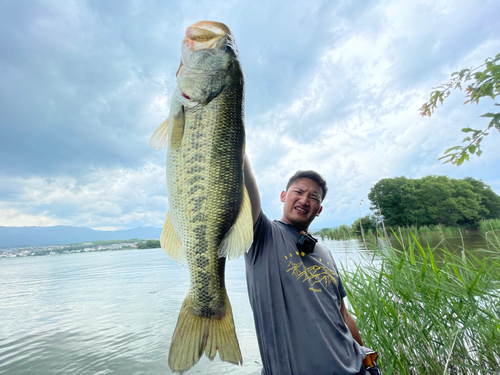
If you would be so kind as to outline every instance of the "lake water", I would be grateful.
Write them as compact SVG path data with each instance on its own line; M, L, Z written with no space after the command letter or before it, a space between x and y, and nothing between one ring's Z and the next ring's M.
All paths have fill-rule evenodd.
M8 258L0 260L0 374L171 374L167 361L170 342L180 308L189 287L188 270L173 261L160 249L80 253L49 257ZM236 329L244 361L242 366L235 366L216 359L211 363L205 356L188 373L193 374L259 374L261 368L259 351L246 287L244 259L227 262L226 271L226 283L233 310ZM324 244L331 250L338 266L351 270L357 265L371 260L371 251L362 251L362 243L356 240L346 241L324 240ZM464 236L465 247L469 249L488 246L480 237ZM451 248L462 245L462 238L446 238L442 244ZM430 240L431 246L444 239L437 237Z
M84 253L47 257L11 258L0 260L0 374L171 374L167 361L170 342L180 308L188 289L189 279L187 270L173 261L160 249L148 249ZM226 284L233 311L237 334L243 357L243 366L236 366L220 361L218 357L211 363L205 356L190 370L189 374L259 374L261 369L260 358L252 314L247 295L244 260L240 259L226 263ZM360 252L353 251L357 246L357 242L323 241L332 251L338 266L352 267L362 259Z

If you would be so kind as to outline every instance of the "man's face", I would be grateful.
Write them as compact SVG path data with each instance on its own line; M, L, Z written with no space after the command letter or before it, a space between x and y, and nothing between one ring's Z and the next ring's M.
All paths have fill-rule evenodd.
M299 229L307 230L310 224L314 219L322 210L321 202L322 196L322 190L316 182L308 178L303 178L298 180L297 180L289 187L288 191L281 191L280 199L284 204L283 216L281 220Z

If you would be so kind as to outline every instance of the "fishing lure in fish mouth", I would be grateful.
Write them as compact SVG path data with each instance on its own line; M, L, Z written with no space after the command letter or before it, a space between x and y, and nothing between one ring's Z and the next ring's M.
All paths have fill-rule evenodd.
M253 238L253 225L250 200L243 181L243 162L245 142L244 119L244 80L233 35L227 26L221 23L209 21L200 21L189 27L181 46L182 56L176 75L177 86L172 96L169 118L156 129L149 144L156 149L167 148L167 186L169 207L161 237L161 244L171 258L181 263L187 263L190 277L190 288L182 306L172 340L168 359L170 368L175 372L184 372L196 364L203 353L212 361L218 353L222 360L237 364L242 364L242 357L235 331L231 306L225 289L224 274L226 258L236 258L249 249Z

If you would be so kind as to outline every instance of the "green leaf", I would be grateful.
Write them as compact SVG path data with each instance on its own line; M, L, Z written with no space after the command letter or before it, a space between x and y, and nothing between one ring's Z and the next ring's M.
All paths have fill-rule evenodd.
M465 282L460 273L454 264L451 264L452 267L454 271L457 276L462 282L465 286Z
M413 248L413 244L410 243L409 248L410 258L410 262L414 267L415 263L415 260Z
M427 268L427 258L425 258L423 266L422 265L421 279L422 283L424 281Z
M474 154L476 150L477 147L475 145L471 145L468 147L468 151L472 154Z
M424 259L428 258L427 257L425 253L425 252L422 247L413 233L411 233L412 238L414 239L415 243L421 254Z
M482 115L479 117L484 117L491 118L496 116L498 114L492 113L486 113Z
M453 147L452 147L446 150L444 153L447 154L451 151L454 150L461 148L463 146L455 146Z
M396 311L386 302L382 296L380 296L381 299L383 303L391 315L397 320L398 320L398 316Z
M439 270L435 262L434 255L433 257L433 252L429 245L428 244L429 257L431 261L431 265L434 272L437 276L439 281L442 279L440 279Z
M473 281L469 287L469 290L472 290L475 286L479 280L480 277L484 270L484 266L485 268L484 264L481 269L478 273Z
M464 132L468 133L466 132L471 132L475 130L471 128L462 128L462 130L460 131Z

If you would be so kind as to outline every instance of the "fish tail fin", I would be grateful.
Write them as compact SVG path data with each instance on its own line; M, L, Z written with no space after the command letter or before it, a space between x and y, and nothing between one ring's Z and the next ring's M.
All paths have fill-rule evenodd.
M174 372L185 372L198 362L205 349L208 333L207 319L192 315L188 308L188 297L186 297L180 311L178 321L173 335L169 353L168 361L170 369Z
M226 309L224 317L220 319L210 319L207 342L205 349L205 353L210 360L214 359L217 351L219 352L219 356L222 361L226 361L237 365L243 363L242 356L236 334L232 312L231 306L228 298L226 295Z
M210 361L214 359L218 350L221 360L237 364L242 364L242 357L236 335L231 307L228 299L226 295L226 308L225 315L219 319L215 318L211 319L198 317L191 314L188 308L188 298L185 299L180 312L178 321L173 336L168 359L170 369L175 372L183 372L188 370L197 363L204 351Z

